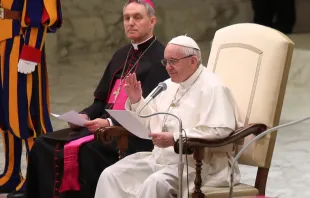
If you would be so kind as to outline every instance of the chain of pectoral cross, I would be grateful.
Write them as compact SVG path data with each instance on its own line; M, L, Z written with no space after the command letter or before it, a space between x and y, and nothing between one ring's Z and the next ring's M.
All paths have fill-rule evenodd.
M166 112L168 112L172 109L179 106L179 103L180 101L193 86L199 78L200 77L203 70L202 69L198 76L195 80L185 92L181 96L179 99L176 99L177 94L178 94L180 86L179 88L178 86L178 88ZM168 115L169 114L166 114L163 119L162 130L162 132L167 132L168 128L167 129L166 123Z
M131 72L136 65L140 59L144 54L152 45L155 41L156 39L156 37L149 46L144 51L139 57L135 63L130 69L125 76L123 76L125 71L126 66L130 52L132 48L132 45L130 48L127 54L127 55L124 66L122 72L120 80L120 84L117 90L113 92L114 98L113 104L114 103L115 103L117 99L119 94L120 94L121 88L123 84L123 82Z

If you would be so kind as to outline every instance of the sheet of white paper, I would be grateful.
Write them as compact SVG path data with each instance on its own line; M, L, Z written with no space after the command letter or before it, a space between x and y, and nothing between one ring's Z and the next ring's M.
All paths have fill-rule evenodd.
M61 115L51 113L51 115L53 115L55 117L60 119L71 123L79 126L83 126L85 122L89 121L87 120L81 116L76 111L72 110L70 111L65 113Z
M152 139L149 137L148 136L150 132L135 116L133 112L128 111L124 110L110 110L106 109L107 112L119 123L130 132L139 137L145 139Z

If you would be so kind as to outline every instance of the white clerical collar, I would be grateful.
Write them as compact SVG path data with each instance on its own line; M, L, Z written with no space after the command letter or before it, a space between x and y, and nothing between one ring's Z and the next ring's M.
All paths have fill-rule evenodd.
M132 45L135 50L138 50L139 49L138 46L139 45L144 43L151 39L153 36L152 34L152 36L142 42L138 43L132 43L132 40L131 43Z
M180 84L182 88L186 88L192 85L197 79L201 73L203 69L204 66L201 63L199 66L193 74L186 80L180 83Z

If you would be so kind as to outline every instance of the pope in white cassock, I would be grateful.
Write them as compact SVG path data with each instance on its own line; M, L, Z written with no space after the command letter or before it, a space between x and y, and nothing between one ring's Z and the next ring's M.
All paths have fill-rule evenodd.
M169 112L179 117L182 121L187 137L204 138L210 140L226 138L235 129L242 126L234 99L229 89L223 85L218 77L202 65L200 48L194 40L186 36L178 36L170 41L165 50L162 62L170 76L166 82L167 90L161 93L142 110L142 115L158 112ZM152 131L150 135L155 146L152 152L141 152L126 157L103 171L98 181L95 198L168 198L177 197L178 191L178 155L174 151L173 145L179 136L179 124L176 118L170 116L158 115L147 119L139 118L142 123ZM233 159L233 144L215 149L206 149L202 169L202 179L204 185L213 186L229 186L230 171ZM141 95L141 86L133 73L126 80L126 91L128 98L125 109L138 113L145 103L145 99ZM188 159L188 170L189 186L191 190L194 186L193 182L195 178L195 166L192 154ZM186 166L183 175L183 195L187 197L186 178ZM240 182L240 170L235 165L235 183Z

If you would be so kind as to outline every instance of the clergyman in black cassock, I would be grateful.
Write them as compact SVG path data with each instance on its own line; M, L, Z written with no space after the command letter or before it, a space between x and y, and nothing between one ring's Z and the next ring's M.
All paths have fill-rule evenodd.
M107 167L118 161L118 151L115 143L111 144L103 144L97 140L86 143L81 146L79 152L79 175L80 191L71 191L60 193L59 190L64 172L63 166L64 164L64 145L71 141L91 134L87 128L74 129L68 128L39 137L36 141L28 158L27 183L26 198L33 198L72 197L90 198L94 196L98 179L102 171ZM145 97L161 82L169 78L166 69L161 64L160 60L163 58L165 46L158 41L154 35L146 41L138 45L130 44L122 48L115 53L110 61L98 86L94 94L95 98L93 104L80 112L86 114L90 119L101 118L108 118L112 120L113 125L119 125L104 109L110 109L114 105L107 102L115 82L129 72L131 73L135 72L138 80L141 81L143 96ZM152 151L153 145L151 141L132 136L129 140L129 147L126 154L129 155L136 152L143 151Z

